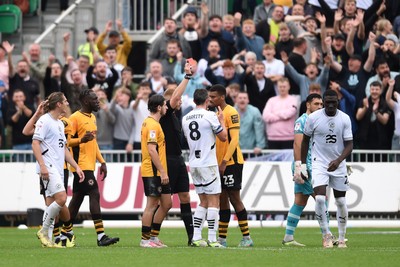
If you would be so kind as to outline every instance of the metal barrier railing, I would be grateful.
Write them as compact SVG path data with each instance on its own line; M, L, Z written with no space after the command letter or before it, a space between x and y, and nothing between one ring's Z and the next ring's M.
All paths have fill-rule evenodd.
M146 41L155 35L154 40L163 30L163 23L165 18L171 17L180 21L179 19L188 4L199 7L202 2L206 2L209 8L211 14L216 14L223 15L227 13L228 9L228 1L224 0L210 0L206 1L198 0L138 0L124 0L119 2L116 7L117 11L117 16L123 20L123 26L135 35L135 40L139 40ZM147 43L151 44L152 40Z
M67 10L60 14L51 25L40 34L40 36L35 39L34 43L41 43L45 39L47 35L51 34L52 42L55 46L50 48L51 51L54 55L59 56L62 54L62 46L58 45L58 40L62 40L61 36L57 36L57 30L63 22L65 18L72 14L74 16L72 20L73 24L72 29L78 29L79 23L77 16L78 6L84 2L87 3L80 8L90 9L93 15L92 24L95 25L96 9L96 2L99 0L75 0L74 3L70 4ZM78 39L74 30L73 32L71 40L71 45L72 51L77 51L77 47Z
M354 150L347 160L347 162L400 162L400 150ZM263 150L260 155L255 156L252 150L242 150L243 154L246 159L250 161L291 161L291 158L286 155L291 154L291 150ZM127 154L125 150L104 150L100 152L108 163L138 162L141 162L141 150L135 150L131 153ZM32 151L20 150L0 150L0 162L35 162L35 160ZM189 151L184 149L182 155L186 161L188 161Z

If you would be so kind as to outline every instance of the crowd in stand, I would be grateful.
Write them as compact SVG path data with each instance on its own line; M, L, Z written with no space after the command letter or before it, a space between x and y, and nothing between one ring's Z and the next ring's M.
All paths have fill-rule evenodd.
M72 113L80 108L78 96L82 89L93 88L98 95L102 109L96 114L99 127L98 142L102 149L121 149L130 152L134 149L140 149L140 129L142 121L148 116L147 103L150 94L162 94L168 89L176 87L184 77L183 65L187 59L194 58L193 74L182 99L182 115L186 114L194 107L193 94L196 89L218 84L226 86L228 93L227 102L235 106L241 117L240 148L253 150L256 155L263 149L289 149L293 147L293 126L295 119L304 112L304 102L309 92L322 94L327 90L335 90L340 97L339 108L350 116L355 144L358 149L382 150L399 149L400 129L400 112L398 98L400 91L400 0L299 0L295 1L265 0L253 10L221 16L210 13L207 5L203 3L199 9L189 6L183 14L180 22L168 17L164 22L165 30L153 44L148 57L146 79L139 83L133 81L132 66L127 66L127 60L132 48L132 40L122 25L122 20L108 21L101 33L95 26L85 30L86 43L80 45L74 55L69 54L69 34L64 35L64 59L58 59L50 55L46 60L40 56L41 49L39 44L31 44L28 52L23 52L21 61L13 62L13 45L4 40L0 47L0 63L1 147L5 148L5 128L12 139L10 146L14 149L30 149L31 137L22 136L22 129L34 112L37 104L52 92L61 91L67 96Z

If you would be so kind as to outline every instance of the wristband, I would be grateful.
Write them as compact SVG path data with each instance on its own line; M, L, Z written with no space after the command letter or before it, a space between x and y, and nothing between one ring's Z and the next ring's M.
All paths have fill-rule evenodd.
M190 80L192 77L192 75L190 75L186 74L184 77L185 79Z

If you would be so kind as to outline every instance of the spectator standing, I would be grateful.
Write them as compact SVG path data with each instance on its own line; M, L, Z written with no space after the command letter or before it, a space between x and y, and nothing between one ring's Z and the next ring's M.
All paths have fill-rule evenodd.
M257 108L249 104L249 98L247 92L239 92L236 98L235 103L235 109L238 111L241 121L239 144L242 149L253 150L254 155L259 155L266 146L265 137L265 128L261 113Z
M382 84L377 81L371 83L370 88L370 95L368 98L364 98L361 106L357 109L356 118L358 122L358 129L356 137L357 147L361 149L366 149L379 150L390 149L391 145L391 139L388 139L389 134L387 125L391 111L386 103L385 98L381 96L383 91ZM378 160L378 154L374 159L370 156L368 157L368 161L373 161Z
M26 136L21 132L33 114L34 108L26 104L26 97L23 91L19 89L13 90L12 98L12 102L7 112L7 120L8 124L12 127L12 149L17 150L31 150L32 136ZM18 158L18 162L32 162L33 158L28 154L25 159L24 155L20 154Z
M118 19L115 23L119 31L112 30L113 22L109 20L106 24L105 29L98 37L96 41L97 46L100 53L104 58L107 47L111 45L116 47L117 52L116 61L124 66L127 66L127 61L129 53L130 54L132 46L132 41L128 34L122 26L122 21ZM107 35L108 33L108 45L104 45L104 41ZM120 33L123 38L123 43L121 44ZM92 88L91 86L88 87Z
M114 91L114 87L119 78L118 72L113 68L110 68L112 74L111 76L107 76L107 72L108 66L106 62L102 61L98 61L95 65L90 66L87 72L86 77L87 83L89 88L92 88L96 86L99 87L105 91L107 95L108 100L110 101L112 97Z
M229 31L223 30L222 25L222 18L218 15L213 15L209 17L209 27L205 27L206 30L202 36L201 42L202 52L202 58L207 58L207 48L210 41L214 39L218 41L221 50L219 51L220 59L231 59L235 55L236 51L235 46L234 48L235 43L233 35Z
M266 44L263 47L263 55L266 59L262 61L265 66L265 74L264 72L265 77L271 80L274 84L275 92L277 92L277 81L283 77L285 73L285 66L283 62L275 57L276 53L274 45Z
M280 23L279 28L279 39L277 43L275 45L276 55L274 56L278 59L281 59L280 55L282 51L286 52L287 55L291 55L290 54L294 48L293 44L293 40L291 37L291 32L287 24L285 23Z
M131 67L127 66L128 67L123 68L121 73L122 85L130 90L132 94L132 98L135 99L136 97L139 85L133 81L133 71Z
M183 15L182 22L183 26L179 32L184 38L188 43L191 49L192 54L192 58L198 61L201 59L201 54L202 52L200 38L205 35L206 27L207 29L207 24L206 17L208 17L208 8L207 4L203 2L201 5L201 15L200 22L198 21L198 17L197 13L196 8L192 6L188 6Z
M18 61L17 66L15 71L12 60L12 53L15 45L10 45L7 41L3 42L3 47L5 48L8 55L9 77L9 88L8 93L9 99L11 99L15 89L21 89L26 97L25 105L32 107L40 102L40 96L39 85L30 75L30 66L28 62L22 59Z
M258 24L260 21L269 19L272 15L272 11L274 10L275 5L273 2L273 0L263 0L263 3L262 3L257 6L256 7L254 11L254 15L253 19L255 24Z
M3 81L5 89L8 89L9 87L9 72L8 61L6 57L7 52L6 51L2 44L0 44L0 80Z
M209 67L212 69L214 74L219 76L223 76L222 63L223 65L224 60L222 60L219 54L220 50L220 46L218 41L219 40L213 39L209 41L207 49L208 53L206 57L205 58L201 58L199 62L198 63L198 71L197 71L200 76L204 76L205 70Z
M48 59L48 65L46 68L46 73L43 81L45 92L45 97L48 97L51 93L56 92L60 92L61 90L61 81L62 67L59 62L55 59L54 55L50 55Z
M167 44L169 40L173 39L178 40L182 53L185 58L191 58L192 56L191 48L187 40L181 35L177 31L177 24L175 19L169 18L164 19L164 31L155 41L152 45L151 50L149 56L150 61L158 59L168 58L167 51Z
M289 95L290 85L287 78L283 78L278 81L278 95L269 99L263 112L263 119L265 123L268 143L268 149L291 149L293 146L294 135L293 134L293 127L298 111L298 101L296 97Z
M97 142L101 151L106 150L113 150L113 138L114 126L116 119L115 115L111 112L110 108L110 104L108 101L107 96L104 90L97 88L93 89L98 97L100 109L94 113L96 118L97 127L102 130L98 131L96 136ZM111 162L111 155L104 155L104 157L107 162Z
M393 111L394 115L395 124L395 128L391 144L391 149L394 150L400 150L400 107L399 103L400 99L399 98L400 96L398 92L393 92L395 81L393 80L389 80L389 85L388 89L386 93L386 102L391 110ZM396 161L399 161L399 156L396 156Z
M262 113L268 100L272 97L276 96L273 82L269 79L265 77L265 65L261 62L256 62L254 70L247 68L244 80L246 86L249 99L249 103L259 109L260 113Z
M78 58L82 55L89 57L89 63L91 66L94 62L94 54L99 53L97 46L95 42L99 34L99 30L95 27L91 27L83 31L86 33L86 43L78 45L78 50L77 52Z
M68 57L67 62L64 66L61 75L61 90L65 95L69 103L69 106L71 110L71 113L73 113L81 108L81 105L79 99L80 92L89 88L83 82L83 76L79 69L75 68L68 72L71 64L76 65L72 57ZM67 75L70 75L71 82L69 82Z
M149 82L143 82L139 84L138 92L135 99L132 103L133 113L135 120L134 134L133 147L134 150L141 150L141 142L140 138L141 138L140 126L143 122L150 114L148 107L148 101L150 96L152 92L150 86ZM136 156L135 158L135 163L139 160Z
M114 85L114 89L120 86L122 82L121 75L121 73L125 66L117 62L117 51L115 46L113 45L111 45L106 48L104 58L105 62L108 64L108 68L111 70L112 67L118 74L118 79ZM112 76L115 75L111 72L113 71L107 71L109 73L108 76Z
M29 50L28 51L29 55L25 52L22 53L22 57L25 62L29 65L29 74L32 79L36 80L36 81L39 85L40 94L40 98L43 99L44 95L43 78L44 80L47 65L45 61L41 60L41 48L39 44L34 43L29 46ZM27 96L26 94L27 98L29 98L28 94Z
M115 118L114 128L113 135L113 149L120 150L126 150L127 158L125 156L119 157L122 162L126 161L131 162L132 160L132 154L134 138L134 133L135 121L134 112L131 103L130 105L131 94L129 89L123 87L116 90L115 95L110 104L110 111L114 114Z
M264 40L259 36L255 34L256 31L254 22L250 19L243 21L242 27L240 24L242 16L239 12L234 15L235 31L237 36L236 41L236 46L239 51L245 50L254 52L257 56L257 60L263 60L263 50Z
M167 76L174 77L174 71L176 66L179 61L181 68L180 72L183 72L183 67L185 63L186 59L182 57L182 56L178 58L177 54L181 52L180 50L179 41L175 39L172 39L167 42L166 47L166 57L161 59L161 63L163 67L163 71L162 76Z
M230 60L225 60L222 65L223 71L223 76L218 76L214 75L213 71L210 67L206 69L205 76L209 82L213 85L218 84L220 84L224 86L227 86L233 83L236 83L240 85L243 90L243 81L245 73L239 74L238 75L235 71L235 67L234 63Z

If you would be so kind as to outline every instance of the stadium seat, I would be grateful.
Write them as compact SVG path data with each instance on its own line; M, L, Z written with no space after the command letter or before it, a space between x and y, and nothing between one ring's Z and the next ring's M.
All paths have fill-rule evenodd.
M15 14L11 13L4 12L0 11L0 32L3 33L13 33L17 31L18 29L18 19Z
M40 0L29 0L29 14L33 15L37 15L36 14L39 9L40 5Z
M22 15L21 11L18 6L10 4L6 4L4 5L0 5L0 32L5 33L13 33L19 30L19 29L22 25Z

